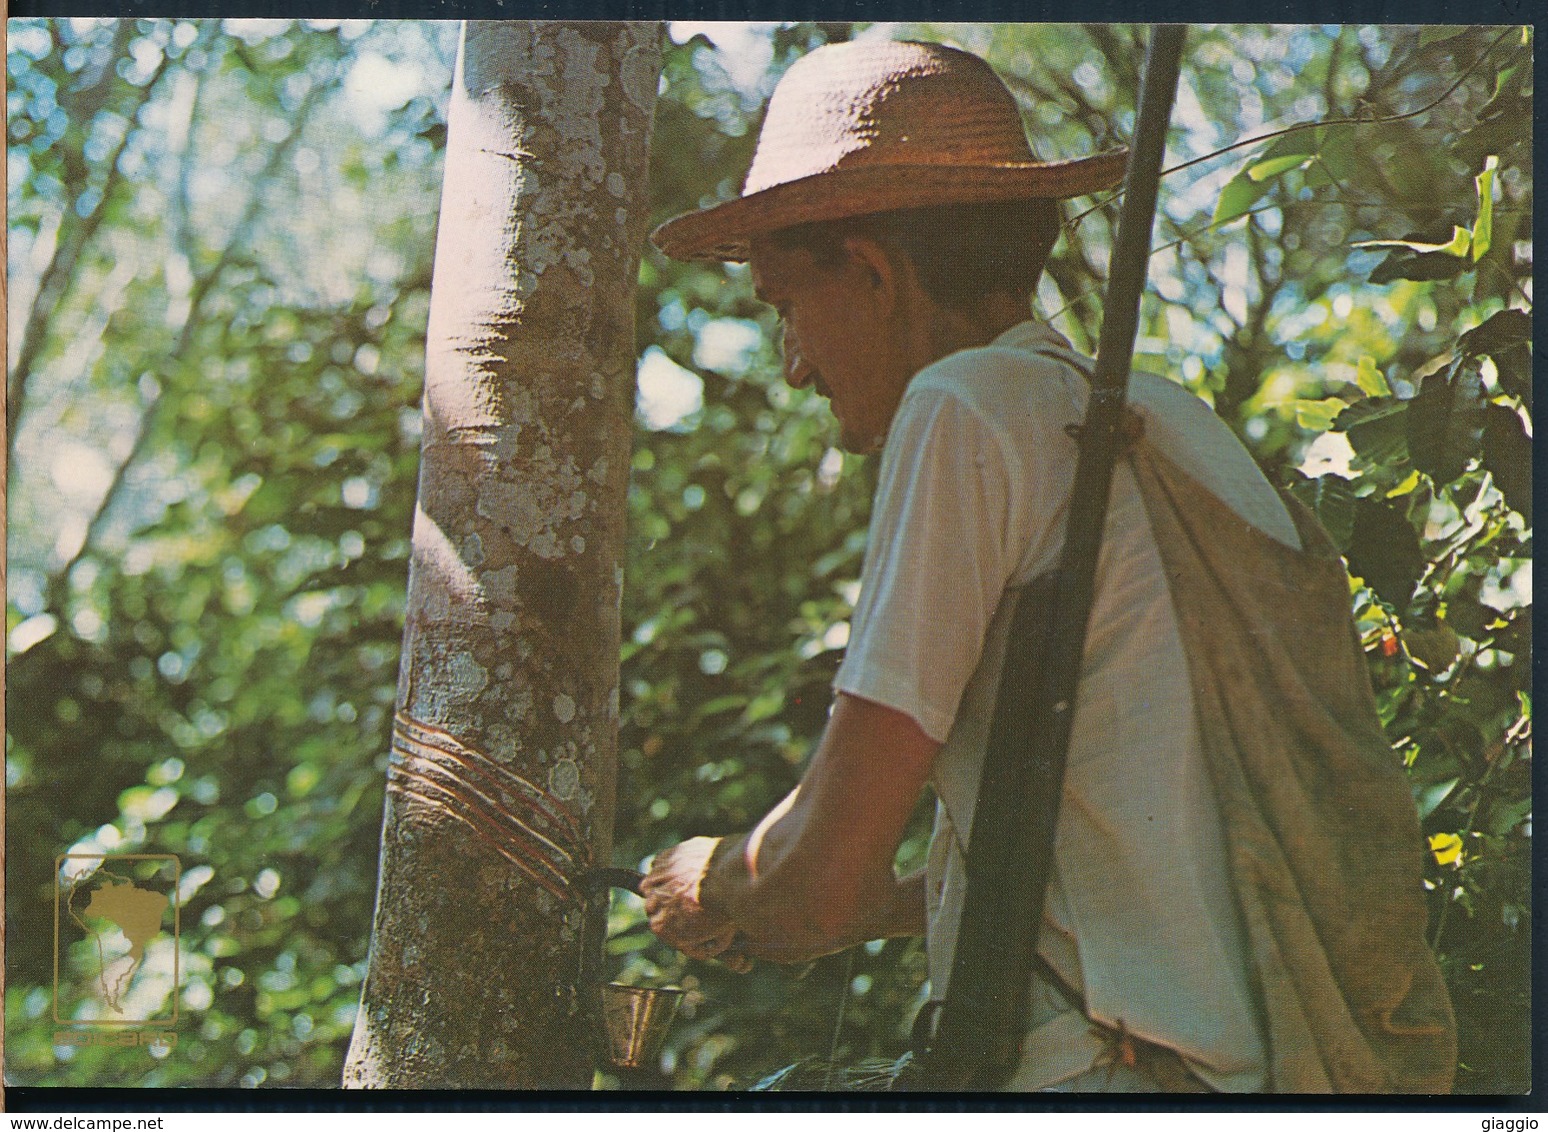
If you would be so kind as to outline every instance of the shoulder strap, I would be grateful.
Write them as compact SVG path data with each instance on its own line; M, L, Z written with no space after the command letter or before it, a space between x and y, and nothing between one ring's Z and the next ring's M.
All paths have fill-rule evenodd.
M1139 102L1134 153L1125 182L1125 204L1112 256L1113 267L1085 422L1078 436L1079 450L1065 541L1057 569L1024 592L1016 607L974 815L967 860L967 891L947 995L921 1058L920 1086L927 1089L995 1089L1015 1071L1029 1012L1028 994L1053 852L1054 837L1099 549L1120 435L1127 381L1148 257L1160 167L1185 32L1181 25L1159 25L1151 32Z

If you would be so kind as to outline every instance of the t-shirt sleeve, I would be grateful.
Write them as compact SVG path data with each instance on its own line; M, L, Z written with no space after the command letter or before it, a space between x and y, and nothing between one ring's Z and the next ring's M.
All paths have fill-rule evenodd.
M1008 544L1015 477L1008 446L970 405L948 390L910 389L892 423L882 459L858 601L846 656L834 680L835 689L891 707L911 717L931 739L944 743L953 723L965 688L979 661L989 624L1021 554Z

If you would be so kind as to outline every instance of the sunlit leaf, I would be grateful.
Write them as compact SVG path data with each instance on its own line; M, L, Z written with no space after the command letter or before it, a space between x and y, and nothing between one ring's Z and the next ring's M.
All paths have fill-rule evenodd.
M749 723L755 723L775 716L784 708L785 700L783 689L771 688L761 693L748 704L744 712L744 719Z
M1429 836L1428 843L1437 863L1441 865L1460 865L1463 861L1463 843L1461 837L1453 832Z
M177 790L169 786L158 787L137 786L125 791L119 796L118 805L121 812L126 816L148 822L157 821L167 814L178 802L180 796Z
M743 708L747 701L745 695L737 694L729 694L708 700L696 709L698 715L702 718L707 718L724 712Z
M1524 87L1530 68L1519 64L1501 69L1497 76L1494 89L1489 101L1480 112L1480 117L1484 117L1499 108L1501 102L1518 93Z
M1303 167L1311 161L1315 155L1310 153L1291 154L1267 159L1247 167L1246 172L1249 179L1255 182L1263 182L1288 171Z
M1213 226L1223 225L1246 214L1267 191L1268 185L1243 173L1239 173L1222 189L1212 216L1211 222Z
M1472 259L1476 262L1488 251L1492 239L1493 227L1493 188L1499 165L1498 156L1491 155L1486 159L1485 168L1475 179L1478 195L1478 212L1472 231L1471 250Z
M1359 360L1357 370L1357 383L1359 388L1369 396L1377 397L1391 395L1391 390L1384 376L1377 367L1374 359L1365 354Z
M1453 226L1453 235L1449 241L1442 243L1425 242L1415 239L1377 239L1355 242L1351 246L1362 249L1379 248L1403 248L1419 254L1431 254L1436 253L1458 257L1467 256L1472 243L1472 233L1467 229L1460 226Z
M309 762L297 764L286 777L286 788L293 797L305 797L315 788L322 779L322 770L317 764Z
M1319 432L1326 431L1332 426L1333 422L1347 406L1347 402L1339 398L1331 397L1319 400L1300 399L1292 402L1297 423L1302 428Z
M1397 498L1410 493L1421 483L1420 474L1417 470L1413 470L1397 485L1386 492L1385 497L1389 499Z

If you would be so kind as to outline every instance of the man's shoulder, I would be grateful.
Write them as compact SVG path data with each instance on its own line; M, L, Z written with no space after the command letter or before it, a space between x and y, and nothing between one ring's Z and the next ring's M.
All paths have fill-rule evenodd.
M990 425L1010 421L1024 421L1029 414L1063 416L1078 410L1086 380L1071 361L1026 345L997 341L986 345L953 352L921 370L911 381L905 399L920 408L956 401Z

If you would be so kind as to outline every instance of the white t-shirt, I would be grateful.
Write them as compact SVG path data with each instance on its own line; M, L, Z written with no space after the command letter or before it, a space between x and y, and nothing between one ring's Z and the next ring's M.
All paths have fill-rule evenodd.
M1202 753L1184 654L1163 568L1132 473L1122 460L1116 468L1078 697L1040 952L1066 982L1082 992L1090 1017L1178 1050L1206 1082L1223 1091L1257 1091L1264 1086L1266 1056L1241 925L1229 883L1218 812ZM1077 451L1065 427L1084 418L1088 365L1051 328L1028 320L982 348L957 352L923 369L909 385L887 436L850 643L835 688L904 712L943 745L932 773L939 804L929 866L928 945L933 995L944 995L965 886L965 851L1012 606L1004 594L1055 567L1062 543ZM1243 447L1204 402L1162 377L1134 374L1128 400L1144 419L1147 439L1254 525L1294 547L1300 543L1285 507ZM1010 1087L1039 1088L1090 1063L1055 1072L1031 1062L1039 1043L1029 1034L1028 1053Z

